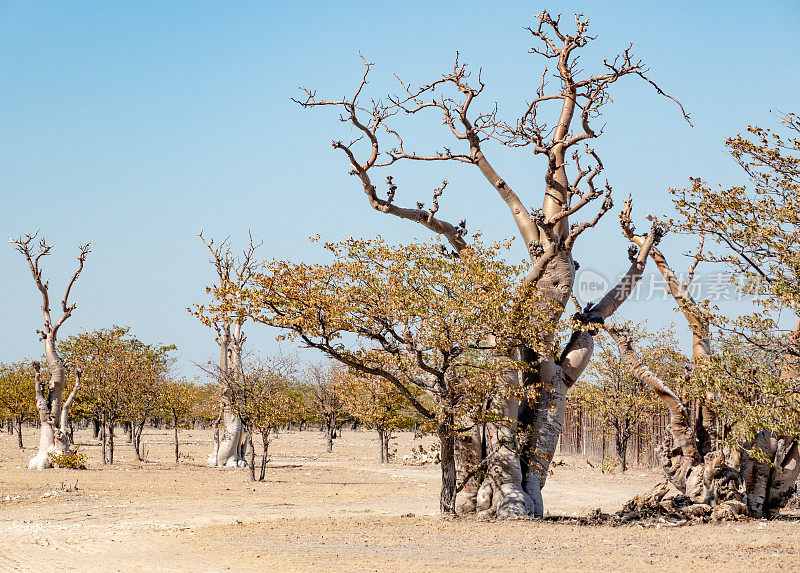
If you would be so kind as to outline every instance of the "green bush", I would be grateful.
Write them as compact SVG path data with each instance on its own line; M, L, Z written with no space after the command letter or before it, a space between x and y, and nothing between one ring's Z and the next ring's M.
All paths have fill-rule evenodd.
M78 448L76 448L70 452L59 454L51 452L47 454L53 467L75 469L86 469L86 456L78 451Z

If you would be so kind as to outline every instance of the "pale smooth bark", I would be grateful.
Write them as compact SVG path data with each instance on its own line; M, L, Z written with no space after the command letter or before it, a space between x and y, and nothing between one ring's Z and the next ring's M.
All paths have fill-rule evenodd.
M696 268L701 259L705 237L701 237L697 252L691 265L686 280L680 281L669 264L664 254L656 247L651 249L650 256L664 279L669 291L685 318L692 333L692 346L693 360L696 365L711 356L711 336L709 318L690 294L690 287L693 281ZM710 391L699 406L696 418L695 427L701 457L718 448L718 423L716 413L710 405L717 399ZM632 201L629 197L620 216L620 222L623 234L627 238L634 244L641 247L646 236L635 234L631 218Z
M243 422L236 413L234 393L230 382L235 378L243 375L242 353L245 337L243 330L243 320L237 317L225 317L220 323L207 321L200 313L196 313L206 324L215 328L220 349L220 361L218 370L221 392L220 400L221 414L215 425L214 436L214 448L207 460L207 465L221 467L248 467L245 459L247 444L245 438ZM259 245L254 243L251 235L248 248L239 256L234 256L226 239L216 246L213 239L206 241L201 231L199 236L212 255L212 261L217 272L220 287L226 286L244 288L249 282L257 265L254 254ZM222 425L222 432L218 431L220 421Z
M209 455L208 465L220 467L247 467L247 462L244 456L246 445L243 422L236 413L235 409L233 388L230 382L233 377L241 376L243 371L242 362L242 348L244 340L241 323L236 322L231 333L231 324L224 324L218 331L217 341L220 347L220 356L219 375L221 391L220 401L222 412L216 428L214 451ZM222 431L220 436L218 425L222 421Z
M52 321L49 296L49 282L43 280L43 272L39 265L41 258L48 255L52 248L41 238L37 247L32 246L36 235L26 235L12 241L26 260L36 285L42 297L43 328L37 331L44 344L45 355L50 373L49 382L45 385L41 380L39 363L34 361L35 377L36 404L41 424L39 448L37 454L29 463L29 469L44 469L52 466L49 454L63 454L69 452L72 444L68 427L69 409L75 398L80 387L80 372L78 368L75 385L65 400L65 365L56 348L58 331L76 308L75 304L69 304L69 295L84 266L85 259L90 250L90 244L79 246L78 266L67 285L64 296L61 302L62 312L61 316L57 321Z
M606 329L616 341L623 356L639 379L650 386L668 407L670 415L670 430L676 449L662 448L662 463L667 477L674 486L694 502L713 506L741 502L746 504L747 510L752 517L770 516L784 505L793 491L800 472L800 454L797 437L782 437L766 431L760 431L752 442L742 444L735 450L726 454L721 450L715 450L701 456L697 438L692 430L687 409L675 393L642 362L635 350L629 333L617 327L607 325ZM747 452L757 447L762 453L765 459L755 460Z
M39 447L37 455L29 461L28 469L45 469L53 466L49 454L59 455L68 453L72 445L71 434L67 431L69 411L80 387L80 370L78 370L75 383L71 392L62 405L60 399L63 395L64 377L63 365L59 356L57 364L62 368L51 372L49 391L45 396L46 391L41 380L41 368L39 362L34 362L37 408L39 412L41 425ZM62 389L61 394L57 391L59 384Z

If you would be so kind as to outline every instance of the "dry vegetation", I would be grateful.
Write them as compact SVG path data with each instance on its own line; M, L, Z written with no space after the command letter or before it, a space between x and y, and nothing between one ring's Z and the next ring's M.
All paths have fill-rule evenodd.
M438 512L439 467L433 466L379 465L376 433L345 431L328 454L322 432L313 431L283 433L272 442L266 483L251 483L246 470L202 467L212 442L210 431L183 431L181 437L182 460L174 464L171 431L146 429L144 440L150 463L136 462L130 445L120 438L118 464L103 467L98 444L83 430L75 437L89 460L89 469L31 472L24 468L34 449L18 450L15 437L3 433L0 439L0 570L46 570L57 566L66 570L309 570L321 567L352 570L511 569L523 568L637 570L704 566L710 570L800 568L796 547L800 536L800 523L787 518L770 521L747 521L668 528L585 526L544 521L476 521L470 518L444 518ZM548 507L553 515L585 514L599 505L604 511L616 511L632 495L648 490L661 478L657 472L634 468L623 476L602 474L576 458L565 457L566 464L555 467L547 488ZM410 433L402 433L394 443L400 456L409 452L413 444ZM34 445L36 432L26 430L26 444Z

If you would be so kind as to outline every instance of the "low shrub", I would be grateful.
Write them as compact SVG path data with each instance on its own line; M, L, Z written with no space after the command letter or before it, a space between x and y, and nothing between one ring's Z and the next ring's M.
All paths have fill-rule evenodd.
M53 467L73 469L86 469L86 456L78 451L78 448L76 448L70 452L60 454L51 452L47 455Z

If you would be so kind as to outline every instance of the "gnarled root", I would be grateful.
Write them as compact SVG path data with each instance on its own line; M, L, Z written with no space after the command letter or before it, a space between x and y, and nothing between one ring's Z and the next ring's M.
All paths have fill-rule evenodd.
M742 445L735 451L726 453L718 450L707 453L702 462L696 463L681 454L680 449L670 450L662 449L660 453L667 479L692 503L710 507L714 519L730 516L748 515L756 518L772 516L785 505L796 489L795 483L800 473L800 454L796 439L776 436L762 430L753 441Z

